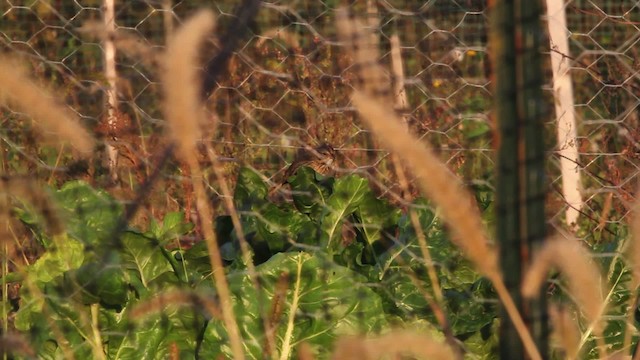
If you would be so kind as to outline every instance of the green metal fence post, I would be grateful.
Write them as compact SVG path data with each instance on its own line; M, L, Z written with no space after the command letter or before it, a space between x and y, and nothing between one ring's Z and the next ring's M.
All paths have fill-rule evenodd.
M494 114L497 127L497 192L496 197L497 225L496 229L505 283L530 330L542 355L547 357L547 330L544 300L524 303L520 294L520 285L523 273L531 258L532 248L544 238L545 223L544 216L544 200L543 165L544 153L542 131L543 127L542 118L543 111L541 87L542 71L539 60L540 40L540 10L537 1L519 0L495 0L490 2L491 18L490 36L493 67ZM511 322L503 311L500 333L500 355L502 359L521 359L525 357L521 342Z

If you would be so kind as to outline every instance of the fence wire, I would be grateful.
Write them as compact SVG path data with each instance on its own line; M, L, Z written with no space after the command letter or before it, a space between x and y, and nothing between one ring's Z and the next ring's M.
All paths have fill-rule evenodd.
M321 2L309 2L300 7L264 3L252 36L243 44L230 65L230 75L222 80L208 102L220 117L218 133L211 141L226 160L239 164L249 164L275 180L293 160L298 151L324 143L332 145L341 156L341 171L371 169L384 191L398 191L383 164L387 155L374 147L366 131L357 120L348 100L351 87L347 60L336 39L332 5ZM390 62L389 38L395 33L399 34L406 79L405 84L409 102L405 111L411 127L434 146L454 169L465 172L465 178L480 181L489 180L491 164L488 110L491 100L486 73L486 22L485 5L478 1L466 3L430 2L415 10L382 2L377 20L383 55L379 61L388 66ZM64 89L66 98L87 124L103 134L109 132L101 126L106 114L105 96L108 86L104 75L101 43L82 31L87 22L102 20L101 3L32 1L23 3L7 2L2 7L2 43L5 50L21 54L31 63L36 74ZM119 140L114 145L122 148L121 172L134 172L130 169L148 161L162 123L158 77L139 59L131 59L119 53L117 57L119 107L122 111ZM117 4L115 24L122 36L132 41L131 46L143 46L158 50L163 48L166 35L188 14L203 4L195 2L132 1ZM234 2L220 2L216 5L222 28L229 19ZM31 158L30 170L47 170L46 159ZM14 152L20 142L6 138Z

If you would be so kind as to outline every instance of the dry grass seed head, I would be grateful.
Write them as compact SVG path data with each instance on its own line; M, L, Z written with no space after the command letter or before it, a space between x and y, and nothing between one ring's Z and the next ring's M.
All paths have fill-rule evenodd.
M0 55L0 106L14 106L20 111L29 116L48 138L61 140L70 144L84 156L91 154L94 148L94 138L81 125L76 116L64 106L55 101L52 95L46 91L27 75L25 67L16 59Z
M0 195L5 196L10 196L21 200L31 205L42 216L47 228L51 233L51 235L59 235L65 233L65 227L59 216L59 212L47 191L37 181L32 178L24 176L2 176L0 179ZM6 198L2 201L7 201L5 210L8 212L11 208Z
M348 11L344 9L339 9L336 16L337 18L336 24L340 38L344 44L348 54L352 58L358 81L356 87L368 95L388 104L392 104L393 100L391 92L391 83L389 75L378 62L379 54L378 43L372 28L366 26L360 21L354 18L350 19Z
M154 314L161 313L171 306L193 307L199 310L205 310L212 318L221 319L221 312L217 303L211 298L191 292L186 292L182 290L178 291L174 291L162 294L140 303L135 306L130 310L129 315L131 320L137 321L144 317Z
M424 359L447 360L456 358L454 351L447 345L437 341L428 336L414 332L404 331L395 331L376 338L367 339L360 337L342 338L337 343L332 358L341 360L354 359L364 359L397 358L403 355L409 355Z
M167 118L169 134L177 144L179 156L185 161L196 153L196 144L201 138L200 124L205 118L204 109L199 100L200 96L199 92L201 80L197 65L199 54L200 44L211 32L215 23L215 19L213 13L209 11L201 11L186 22L169 40L164 60L165 68L163 72L165 114Z
M147 43L145 38L131 33L120 30L110 33L107 29L106 25L101 21L86 21L81 27L77 29L78 32L86 34L90 37L104 41L110 36L116 48L127 56L133 59L138 60L149 70L158 71L159 56L158 52L151 46Z
M356 64L360 82L352 97L353 102L362 117L374 134L385 147L405 162L418 179L419 184L425 194L432 199L441 208L445 219L452 228L454 242L477 267L479 271L492 280L500 280L496 250L489 245L477 206L472 196L462 185L459 180L425 145L410 135L393 109L389 78L380 65L374 60L378 58L378 50L370 33L359 20L350 18L347 10L343 8L337 11L337 23L338 33Z
M311 347L308 342L302 342L298 347L298 360L314 360L315 358L313 351Z
M561 234L547 240L540 251L535 256L531 268L527 271L522 287L522 292L524 296L531 298L538 296L539 290L546 279L548 271L553 267L558 268L566 277L569 289L588 321L594 325L594 332L601 333L600 319L605 310L605 300L606 286L602 280L600 269L593 260L588 250L576 238L567 238Z
M549 314L552 326L553 326L553 336L564 351L567 359L573 359L577 358L579 352L581 336L580 332L577 326L576 320L573 314L566 308L552 303L549 307Z
M496 250L489 244L477 205L471 195L462 185L459 179L438 159L434 153L418 140L410 135L390 106L385 107L373 99L356 90L352 97L353 102L363 119L382 144L393 153L397 155L417 177L419 185L425 194L430 198L440 207L445 221L451 226L452 240L475 265L479 271L490 279L495 280L500 278Z
M0 340L0 356L13 355L24 355L30 358L34 358L36 355L36 353L27 340L20 334L12 333L1 335Z
M169 40L164 60L165 67L162 73L165 113L171 138L177 145L177 155L190 168L198 212L202 221L202 228L213 273L212 279L219 294L223 321L227 329L228 339L235 359L244 359L244 352L241 334L233 310L229 286L225 275L212 220L214 218L202 179L203 173L198 161L197 143L201 138L201 125L205 120L204 109L200 99L201 81L196 65L201 44L214 27L214 17L212 11L202 11L191 17Z

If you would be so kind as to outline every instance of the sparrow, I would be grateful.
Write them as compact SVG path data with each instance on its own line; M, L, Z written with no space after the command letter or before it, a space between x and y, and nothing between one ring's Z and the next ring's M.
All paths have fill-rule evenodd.
M333 171L333 166L336 160L336 150L330 145L326 143L323 143L314 148L308 148L297 157L288 167L285 171L282 181L271 190L269 194L272 195L278 191L282 187L287 184L290 177L295 175L298 170L302 167L308 167L312 169L317 173L323 175L330 175Z

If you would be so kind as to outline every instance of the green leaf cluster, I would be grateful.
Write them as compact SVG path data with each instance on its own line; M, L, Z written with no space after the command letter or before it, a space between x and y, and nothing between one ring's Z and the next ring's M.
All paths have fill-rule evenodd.
M366 179L356 174L335 178L322 176L304 167L289 179L291 201L271 201L268 187L257 173L249 169L242 169L237 180L234 199L258 275L257 284L250 276L240 250L238 234L228 215L220 215L214 221L232 295L233 306L248 358L262 358L267 345L265 324L269 324L276 348L272 351L285 357L294 357L300 343L306 341L321 359L327 357L336 338L343 335L380 333L393 326L426 328L436 333L438 325L424 295L432 292L415 232L406 209L393 205L377 196ZM9 273L5 280L21 282L20 304L4 307L15 313L14 329L27 335L40 358L59 358L69 351L79 358L93 358L98 350L110 358L153 359L166 357L177 348L181 358L212 358L232 356L225 325L196 299L217 300L205 241L188 248L175 247L176 239L191 232L194 228L181 213L168 213L161 222L151 221L147 230L127 229L118 232L117 226L123 214L122 206L104 191L96 190L82 182L70 182L51 192L66 230L63 234L49 236L36 211L25 205L15 211L42 244L46 252L20 273ZM472 352L485 353L495 342L494 331L496 312L493 293L488 283L480 278L447 239L446 233L429 203L420 199L410 206L418 214L447 301L446 308L454 333ZM182 301L157 304L164 294L185 294Z

